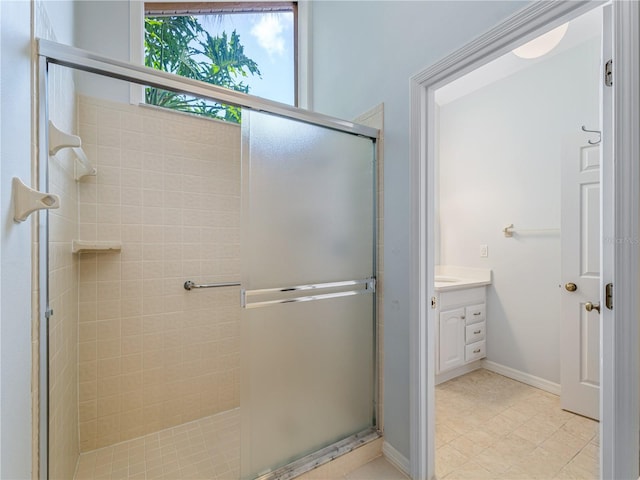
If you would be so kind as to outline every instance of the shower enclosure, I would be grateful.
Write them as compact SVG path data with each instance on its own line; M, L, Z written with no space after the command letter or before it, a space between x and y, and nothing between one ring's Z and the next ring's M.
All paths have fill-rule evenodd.
M375 296L376 280L376 130L45 41L39 41L39 102L40 188L61 196L61 210L40 215L41 317L41 350L41 478L95 478L109 474L211 478L290 478L379 436L376 423L377 390ZM127 102L130 88L161 88L243 108L242 126ZM77 135L61 143L58 130Z

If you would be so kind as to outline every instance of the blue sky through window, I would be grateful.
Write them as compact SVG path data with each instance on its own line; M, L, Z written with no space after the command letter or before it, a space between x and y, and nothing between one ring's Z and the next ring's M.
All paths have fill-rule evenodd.
M229 36L234 29L240 37L240 42L244 47L244 54L256 62L261 73L261 78L249 75L241 80L250 86L250 94L293 105L294 101L294 41L293 12L264 12L262 13L240 13L217 15L195 15L202 26L214 37L225 31Z

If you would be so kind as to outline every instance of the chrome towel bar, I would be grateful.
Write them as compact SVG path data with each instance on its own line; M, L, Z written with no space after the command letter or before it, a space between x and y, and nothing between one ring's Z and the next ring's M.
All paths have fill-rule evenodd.
M208 288L230 287L231 286L239 286L242 284L238 282L215 283L211 284L197 284L189 280L184 283L184 289L189 291L193 289Z

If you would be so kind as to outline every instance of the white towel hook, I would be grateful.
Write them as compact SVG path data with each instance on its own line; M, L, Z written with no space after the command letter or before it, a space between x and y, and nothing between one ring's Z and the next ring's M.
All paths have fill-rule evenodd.
M587 133L594 133L598 135L599 136L597 141L588 140L589 145L596 145L600 143L601 143L602 133L601 131L597 130L593 130L587 129L585 125L582 125L581 130Z
M49 120L49 155L55 155L60 149L76 147L77 148L81 147L81 140L79 136L69 134L57 128L53 122Z
M55 155L60 149L67 148L71 148L76 156L75 171L75 179L79 180L85 176L96 176L96 168L91 164L81 146L81 137L66 133L57 128L51 120L49 122L49 155Z

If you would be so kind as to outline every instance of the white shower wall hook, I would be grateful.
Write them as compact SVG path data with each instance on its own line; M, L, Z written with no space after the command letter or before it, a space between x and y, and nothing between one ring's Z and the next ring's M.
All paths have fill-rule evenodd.
M81 147L81 141L80 137L72 134L69 134L61 130L49 119L49 136L48 140L49 144L49 155L55 155L60 149L67 148L77 148Z
M74 165L74 177L77 181L86 176L96 176L96 169L88 159L82 147L82 142L80 137L72 134L69 134L57 128L53 122L49 119L49 154L54 155L60 150L64 148L71 148L76 157L76 161Z
M38 191L31 188L26 185L18 178L14 177L12 181L12 192L14 208L14 220L17 222L24 222L30 214L38 210L49 209L56 209L60 207L60 199L58 195Z
M594 133L598 135L598 140L596 141L588 140L589 145L596 145L600 143L601 143L602 136L602 132L598 130L593 130L587 129L585 125L582 125L581 130L587 133Z

